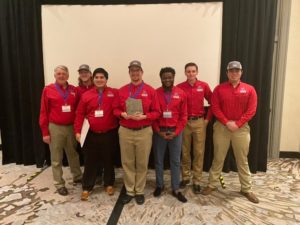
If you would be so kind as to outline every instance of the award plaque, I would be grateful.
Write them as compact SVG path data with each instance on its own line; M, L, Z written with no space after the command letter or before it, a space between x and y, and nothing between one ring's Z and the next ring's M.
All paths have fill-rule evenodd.
M132 115L143 114L143 110L142 101L141 99L128 98L126 101L126 111L128 115Z

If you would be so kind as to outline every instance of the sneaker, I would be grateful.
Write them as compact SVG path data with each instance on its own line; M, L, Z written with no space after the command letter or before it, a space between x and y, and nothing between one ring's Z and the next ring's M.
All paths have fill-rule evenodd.
M87 201L89 197L90 193L89 191L83 191L81 195L81 200L83 201Z
M191 182L188 180L182 180L180 183L180 188L185 188L186 186L187 185Z
M158 187L156 187L155 191L153 193L154 197L159 197L161 194L164 188Z
M145 200L144 195L142 194L138 195L136 195L135 198L137 204L140 205L144 204Z
M194 184L193 185L193 193L196 194L200 194L201 193L201 189L200 185Z
M202 195L209 195L214 191L218 189L216 188L212 188L208 186L204 188L201 192Z
M122 203L124 204L126 204L129 203L132 199L134 197L127 194L125 194L122 198Z
M248 193L244 192L241 191L240 193L244 196L251 202L256 203L256 204L259 203L259 199L257 198L253 192L246 192Z
M183 194L179 191L179 192L172 191L172 195L180 201L180 202L185 203L187 202L187 200Z
M66 187L62 187L58 189L57 188L57 192L61 195L64 196L68 195L68 189L67 191Z
M114 190L113 186L107 186L105 189L106 193L111 196L112 195L114 195Z

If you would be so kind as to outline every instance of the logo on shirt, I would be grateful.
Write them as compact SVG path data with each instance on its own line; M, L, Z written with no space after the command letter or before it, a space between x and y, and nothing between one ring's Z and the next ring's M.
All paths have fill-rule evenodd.
M109 97L114 97L114 94L112 92L108 92L107 95Z
M179 94L178 93L174 93L173 98L175 99L179 99Z
M243 86L240 90L240 93L246 93L247 91Z
M75 92L71 91L70 94L73 94L71 95L75 96Z
M203 88L200 86L197 87L197 92L203 92Z
M146 97L148 96L147 92L145 91L143 91L141 95L141 96Z

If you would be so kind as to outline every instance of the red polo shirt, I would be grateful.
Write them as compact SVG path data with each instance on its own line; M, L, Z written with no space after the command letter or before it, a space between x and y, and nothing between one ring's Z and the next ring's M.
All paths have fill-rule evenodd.
M197 80L193 86L188 83L188 81L183 82L177 85L177 87L181 88L186 94L187 98L187 102L188 116L203 116L205 115L204 102L204 97L208 102L209 105L210 103L212 92L208 84L205 82ZM207 114L206 119L209 120L211 119L212 115L210 107L209 108Z
M162 114L153 124L153 129L157 132L161 131L159 127L176 127L176 128L175 132L177 136L184 128L186 124L187 120L187 99L185 94L184 91L177 87L172 87L172 92L168 94L164 92L164 91L163 87L161 87L156 90ZM171 118L164 118L163 116L163 112L168 112L166 111L171 112L172 116Z
M222 124L226 125L227 121L235 121L238 127L243 126L247 122L255 115L257 106L257 95L254 87L248 84L241 82L234 88L230 82L226 82L219 85L214 89L211 102L212 112Z
M137 128L145 126L150 126L154 120L156 120L160 115L160 109L158 99L155 90L150 86L143 82L136 86L131 83L124 86L119 89L119 95L118 108L113 111L115 115L120 118L120 125L129 128ZM127 120L121 117L121 113L126 111L126 101L130 96L136 99L142 99L143 111L147 118L148 119L137 121L130 119Z
M79 98L80 100L81 98L81 96L87 91L94 87L93 85L86 86L84 85L80 85L76 87Z
M74 124L74 130L75 134L77 133L81 133L81 130L85 116L88 120L90 125L90 130L94 132L106 132L117 127L118 125L117 118L113 114L113 110L117 105L117 101L118 95L117 90L106 86L101 96L98 91L95 87L85 92L80 101L77 108L76 113L76 118ZM101 111L102 110L104 115L100 116L94 111Z
M48 136L49 132L48 128L49 122L59 125L69 125L73 124L75 117L75 112L78 101L78 96L76 88L72 85L68 85L66 89L63 89L60 85L50 84L44 88L41 99L41 105L39 122L42 132L43 136ZM70 112L63 112L62 107L65 106L70 106ZM63 94L66 98L66 99L62 96Z

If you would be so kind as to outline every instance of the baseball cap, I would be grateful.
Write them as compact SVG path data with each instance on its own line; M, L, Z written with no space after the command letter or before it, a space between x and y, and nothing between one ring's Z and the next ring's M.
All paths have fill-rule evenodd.
M134 66L142 68L141 66L141 62L137 60L132 60L134 61L131 61L128 67L129 68L133 67Z
M242 66L240 62L238 61L232 61L230 62L229 62L227 66L227 70L234 69L242 69Z
M78 72L82 70L90 71L90 69L89 65L85 64L84 64L80 65L80 66L78 70Z

